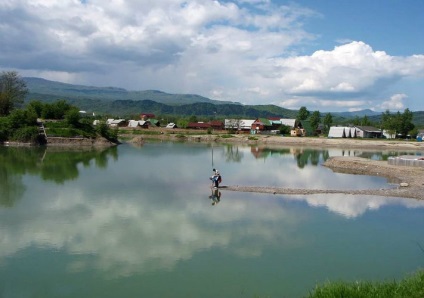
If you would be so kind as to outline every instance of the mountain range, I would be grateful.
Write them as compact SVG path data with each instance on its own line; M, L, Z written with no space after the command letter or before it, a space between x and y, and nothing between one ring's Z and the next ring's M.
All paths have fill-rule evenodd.
M298 110L292 110L273 105L243 105L237 102L213 100L199 95L191 94L171 94L156 90L134 91L129 91L123 88L76 85L32 77L23 77L28 89L27 101L34 100L51 103L59 99L63 99L82 110L117 117L123 117L145 113L151 113L164 116L169 115L208 117L220 118L225 117L247 117L251 118L264 117L296 118ZM335 122L347 120L351 118L367 116L372 121L379 121L381 113L368 109L354 112L337 112L331 113ZM414 123L424 125L424 112L414 112Z

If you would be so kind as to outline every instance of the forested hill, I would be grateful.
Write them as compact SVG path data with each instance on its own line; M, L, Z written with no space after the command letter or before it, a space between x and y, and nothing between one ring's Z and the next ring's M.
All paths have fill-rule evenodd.
M129 91L123 88L109 87L99 87L70 84L31 77L24 77L23 79L28 87L30 99L32 94L38 96L42 95L51 96L58 98L89 99L99 99L103 101L130 100L138 101L143 100L149 100L170 105L175 105L190 104L200 102L204 102L218 104L229 104L227 103L237 104L237 103L212 100L208 98L192 94L171 94L155 90L137 91Z
M98 114L106 114L121 117L142 113L153 113L157 115L208 116L220 118L224 117L247 117L251 118L260 117L279 117L296 118L297 111L286 109L273 105L241 105L241 103L212 100L198 95L188 94L169 94L164 92L151 90L143 91L128 91L122 88L108 87L98 87L68 84L59 82L51 81L39 78L29 78L27 77L23 79L26 82L29 92L27 96L27 102L31 100L39 100L43 102L53 102L59 99L63 99L71 104L89 112L94 112Z

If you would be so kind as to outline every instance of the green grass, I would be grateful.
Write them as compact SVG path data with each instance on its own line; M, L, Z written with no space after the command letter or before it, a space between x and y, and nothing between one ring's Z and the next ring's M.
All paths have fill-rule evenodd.
M225 139L228 138L233 138L234 136L230 134L222 134L224 135L220 135L220 137Z
M342 297L351 298L373 298L377 297L386 298L420 298L424 297L424 271L418 271L418 272L399 281L375 282L377 283L367 282L353 282L349 283L343 282L331 282L324 285L319 285L306 297L313 298L344 298Z

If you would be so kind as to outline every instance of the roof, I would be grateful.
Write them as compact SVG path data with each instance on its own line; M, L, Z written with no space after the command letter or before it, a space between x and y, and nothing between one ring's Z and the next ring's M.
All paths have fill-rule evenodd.
M128 124L128 127L135 127L139 126L139 121L135 120L130 120Z
M377 127L369 126L354 126L357 128L363 131L370 132L381 132L381 129L375 128Z
M222 126L223 124L223 122L219 120L213 120L209 122L211 124L209 125L216 126Z
M107 119L106 123L110 125L111 124L118 124L126 121L124 120L126 119Z
M190 122L192 123L188 123L187 128L208 128L212 126L208 123L200 122Z
M263 125L267 126L271 126L272 124L270 120L265 118L258 118L260 119L256 119L263 123Z
M296 121L296 119L280 119L282 125L288 126L291 127L295 127Z

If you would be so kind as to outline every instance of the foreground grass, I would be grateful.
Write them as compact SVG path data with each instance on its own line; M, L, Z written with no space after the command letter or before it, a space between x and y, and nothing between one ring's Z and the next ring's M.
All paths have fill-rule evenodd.
M377 283L367 282L354 282L350 283L338 282L333 282L323 285L318 286L306 297L313 298L364 298L368 297L395 298L420 298L424 297L424 270L422 270L397 282L393 281Z

